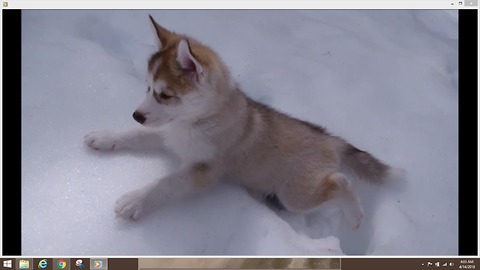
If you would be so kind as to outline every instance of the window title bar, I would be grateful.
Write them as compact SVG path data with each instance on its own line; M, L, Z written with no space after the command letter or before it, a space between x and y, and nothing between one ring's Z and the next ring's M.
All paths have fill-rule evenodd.
M20 9L457 9L461 8L470 9L478 9L478 0L458 0L454 1L450 0L405 0L401 1L369 0L365 1L357 0L294 0L231 0L227 1L221 0L160 0L156 1L146 0L142 1L112 0L95 0L73 1L56 0L50 1L28 0L14 0L10 1L3 1L3 8Z

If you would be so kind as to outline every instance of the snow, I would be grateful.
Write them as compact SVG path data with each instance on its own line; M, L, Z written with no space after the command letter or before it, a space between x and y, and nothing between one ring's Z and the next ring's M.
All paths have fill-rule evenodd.
M457 12L452 10L279 10L275 11L235 10L160 10L114 11L76 10L24 10L22 17L22 255L306 255L457 255L458 216L458 121ZM209 192L181 202L165 206L142 220L132 223L114 217L114 202L123 194L172 172L172 164L168 157L149 153L100 153L88 150L83 144L83 135L94 130L125 130L138 125L131 116L146 91L146 60L155 50L155 35L148 19L149 13L165 28L192 36L213 48L219 53L244 91L257 100L297 117L326 127L330 132L373 154L391 165L406 170L405 180L383 186L372 186L352 177L365 211L365 217L359 230L351 230L344 223L338 207L327 204L315 214L302 216L276 210L254 198L242 187L226 184L219 185Z

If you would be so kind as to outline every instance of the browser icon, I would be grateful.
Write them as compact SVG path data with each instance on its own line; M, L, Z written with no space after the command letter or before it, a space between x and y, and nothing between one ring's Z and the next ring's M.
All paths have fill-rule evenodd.
M47 268L48 264L48 261L46 259L42 259L38 264L38 269L43 269Z
M70 259L64 258L54 258L53 260L52 267L53 265L53 270L70 270Z

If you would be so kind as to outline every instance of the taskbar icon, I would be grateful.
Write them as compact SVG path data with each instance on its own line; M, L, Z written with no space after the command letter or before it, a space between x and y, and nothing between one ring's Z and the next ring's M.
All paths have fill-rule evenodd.
M104 270L108 269L108 259L106 258L94 258L90 259L90 269L100 270Z
M71 262L71 270L90 270L90 259L88 258L72 258L70 262Z

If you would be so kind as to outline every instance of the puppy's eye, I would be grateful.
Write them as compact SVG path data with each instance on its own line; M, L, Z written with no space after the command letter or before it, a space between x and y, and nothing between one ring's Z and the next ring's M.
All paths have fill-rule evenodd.
M173 100L173 98L178 98L173 94L170 95L170 92L165 93L164 91L160 93L157 93L155 90L151 93L153 93L153 96L158 103L162 103L163 104L168 101Z
M150 92L150 87L148 87L147 92L147 93Z
M163 92L161 93L159 94L161 95L159 95L161 99L169 99L173 97L173 96L168 95Z

